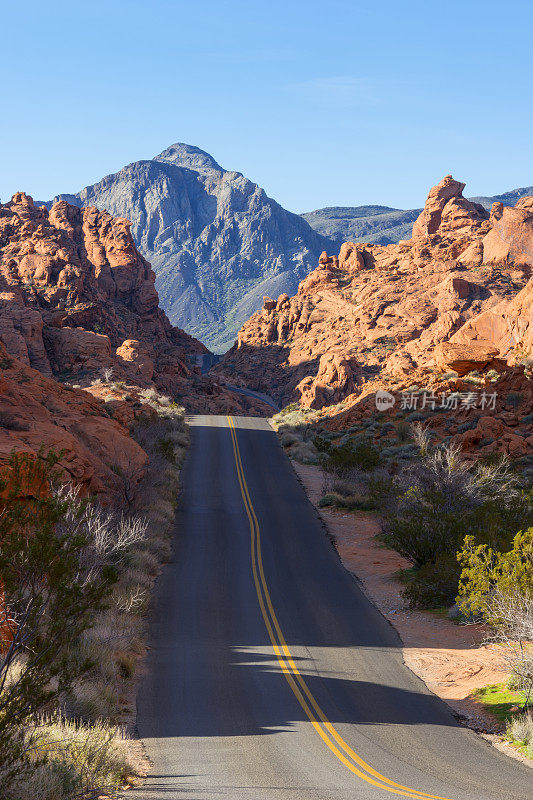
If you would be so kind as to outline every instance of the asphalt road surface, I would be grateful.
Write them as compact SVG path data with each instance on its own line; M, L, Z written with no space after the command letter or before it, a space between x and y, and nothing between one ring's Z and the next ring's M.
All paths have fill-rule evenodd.
M158 584L147 673L138 695L138 727L154 767L143 787L126 793L131 800L354 800L385 800L392 797L447 798L454 800L525 800L533 797L533 770L495 750L473 732L458 725L445 705L403 664L398 635L359 590L353 577L344 570L275 436L263 418L192 417L192 445L183 474L183 497L177 521L175 553Z
M240 394L254 398L260 400L270 407L276 412L277 412L281 409L270 396L256 391L240 387L235 386L230 384L226 384L226 387L230 390Z

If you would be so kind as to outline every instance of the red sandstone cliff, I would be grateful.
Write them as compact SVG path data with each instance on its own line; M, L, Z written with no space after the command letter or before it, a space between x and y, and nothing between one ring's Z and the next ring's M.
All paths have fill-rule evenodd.
M416 369L455 369L462 374L470 370L512 363L531 350L533 339L532 299L533 233L533 198L522 198L513 209L495 203L491 213L462 197L464 185L447 176L430 191L423 211L414 224L412 239L388 246L344 243L337 258L322 254L318 268L302 281L296 296L281 295L277 301L265 298L263 309L252 316L239 332L238 339L217 370L233 382L240 380L271 394L282 404L294 400L313 408L330 405L379 381L389 385L395 381L405 383Z
M45 375L61 377L87 388L105 368L112 368L114 378L143 387L154 386L178 399L190 411L239 411L251 404L219 386L190 363L190 357L207 351L202 344L171 324L159 306L152 268L135 248L128 221L90 207L81 209L62 201L55 203L49 212L44 206L36 207L28 194L16 193L10 202L0 206L0 338L10 355Z
M62 454L59 464L66 478L81 488L83 492L95 495L105 502L110 501L121 505L133 499L136 487L142 478L148 457L144 451L130 436L127 424L123 424L112 418L103 403L87 392L62 385L58 382L8 355L4 346L0 341L0 464L5 463L12 451L37 454L42 447L44 454L51 450ZM122 403L130 408L131 422L134 417L132 404Z
M139 389L155 387L192 411L244 413L251 409L264 414L262 403L233 394L194 367L190 357L206 352L204 345L173 326L159 307L152 269L136 249L130 233L130 223L93 208L79 209L61 200L48 212L45 207L36 207L29 196L18 192L9 203L0 206L0 470L12 451L62 453L60 465L66 478L86 492L119 506L135 501L136 488L143 477L148 456L129 434L138 413L154 413L140 401ZM107 369L114 382L98 380Z

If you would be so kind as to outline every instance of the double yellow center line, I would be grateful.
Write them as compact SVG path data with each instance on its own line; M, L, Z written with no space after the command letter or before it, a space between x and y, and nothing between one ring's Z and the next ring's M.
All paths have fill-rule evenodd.
M243 468L234 421L229 415L227 419L231 434L238 479L244 505L249 522L251 537L251 558L253 578L261 612L275 655L292 691L317 733L332 752L350 771L368 783L393 794L416 798L420 800L450 800L445 798L407 787L393 781L381 774L359 756L342 737L323 712L298 669L289 648L286 643L273 606L264 572L261 549L261 539L259 523L251 500Z

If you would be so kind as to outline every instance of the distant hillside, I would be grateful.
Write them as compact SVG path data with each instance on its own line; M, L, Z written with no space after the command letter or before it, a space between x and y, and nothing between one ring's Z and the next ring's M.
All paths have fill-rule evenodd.
M317 232L333 240L338 248L345 241L364 242L385 245L411 238L412 225L422 209L404 210L384 206L359 206L357 207L329 207L306 213L301 215ZM492 203L501 202L505 205L514 205L520 197L533 195L533 185L490 197L485 196L469 198L490 210Z
M290 213L265 194L264 190L238 172L224 170L209 154L193 146L179 143L168 148L153 159L134 163L73 195L62 195L58 197L78 206L92 205L113 215L127 217L132 223L132 234L139 249L150 262L156 274L156 284L161 304L172 322L201 340L214 352L224 352L232 345L243 322L262 305L263 295L293 294L302 278L314 269L321 251L332 248L332 243L316 232L299 215Z
M397 242L401 239L410 238L413 223L422 209L416 209L407 211L383 206L360 206L358 207L335 207L325 208L310 212L301 215L315 230L333 241L338 249L344 241L370 241L374 243L384 245Z
M526 196L533 196L533 186L529 186L509 191L502 194L490 197L483 196L470 198L473 202L479 203L489 210L494 202L502 202L503 204L508 206L515 205L520 198Z

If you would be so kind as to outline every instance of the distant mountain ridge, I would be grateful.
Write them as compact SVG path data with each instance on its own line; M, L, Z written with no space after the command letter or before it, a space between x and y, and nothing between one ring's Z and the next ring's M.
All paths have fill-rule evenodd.
M410 239L413 224L422 209L405 210L376 205L352 207L327 207L300 215L319 233L333 241L338 248L344 241L361 241L384 245L397 243L402 239ZM489 210L494 202L501 202L505 205L514 205L521 197L533 195L533 186L521 188L491 197L487 196L473 197L469 199L482 205Z
M238 172L226 170L208 153L192 145L177 142L152 159L137 161L74 194L62 194L55 197L81 207L91 205L131 221L133 238L142 255L150 262L156 274L156 285L162 306L171 321L205 343L213 352L222 353L232 345L241 326L262 304L264 294L276 298L283 293L294 294L300 281L315 268L321 252L336 253L344 241L390 244L409 238L420 209L404 210L385 206L333 207L298 215L285 210L260 187ZM490 197L473 198L487 207L497 200L509 205L526 194L533 194L533 186Z
M299 282L315 267L321 250L331 249L332 243L312 228L298 215L287 211L266 195L263 189L237 172L224 170L209 154L194 146L177 142L152 159L136 162L73 195L63 194L56 197L78 206L93 205L115 216L127 217L132 223L132 234L139 249L154 269L161 304L171 321L201 340L214 352L223 352L231 346L241 325L262 303L263 294L277 296L283 292L295 293Z

